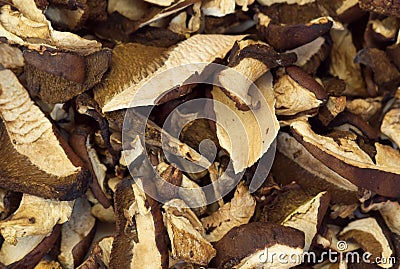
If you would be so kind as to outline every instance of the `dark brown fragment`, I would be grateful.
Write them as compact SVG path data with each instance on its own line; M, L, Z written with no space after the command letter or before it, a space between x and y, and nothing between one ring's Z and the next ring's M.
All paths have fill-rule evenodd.
M360 3L360 7L365 10L370 11L381 14L393 16L400 18L400 2L397 0L361 0Z
M326 101L328 96L324 88L311 76L304 71L299 67L295 66L288 66L290 67L286 67L286 71L289 76L303 87L314 93L316 97L320 100Z

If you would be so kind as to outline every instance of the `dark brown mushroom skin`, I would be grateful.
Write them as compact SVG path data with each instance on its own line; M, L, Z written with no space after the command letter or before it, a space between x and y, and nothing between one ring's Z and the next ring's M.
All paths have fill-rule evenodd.
M360 3L360 7L365 10L386 15L394 16L400 18L400 2L396 0L361 0Z
M288 66L290 67L286 67L286 72L289 76L303 87L314 93L316 97L320 100L326 101L328 96L324 88L311 76L305 72L302 68L295 66Z
M220 240L214 246L217 251L217 255L212 261L217 268L221 268L227 269L239 264L242 259L256 252L267 248L277 244L290 246L294 248L303 248L305 243L303 232L293 228L266 222L253 222L233 228Z

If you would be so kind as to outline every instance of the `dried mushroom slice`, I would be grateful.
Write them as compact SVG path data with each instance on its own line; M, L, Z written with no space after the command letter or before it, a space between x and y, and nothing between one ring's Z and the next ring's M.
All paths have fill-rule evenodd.
M78 267L76 268L81 269L92 269L105 268L109 268L110 259L110 255L114 239L114 237L110 236L109 237L105 237L95 243L93 247L89 257Z
M389 229L394 233L400 235L400 205L398 201L392 201L388 200L384 201L376 201L372 200L372 203L368 205L362 205L363 211L368 212L372 210L379 210L380 213Z
M197 217L187 206L182 200L174 199L165 204L163 207L165 211L164 217L164 221L167 228L172 250L171 255L173 259L180 260L185 262L197 264L205 266L209 263L212 258L216 255L216 251L210 243L203 237L204 233L204 229Z
M23 70L25 63L24 64L24 59L22 53L20 49L9 45L4 43L0 43L0 67L11 70L17 74L21 73Z
M338 77L346 82L346 89L343 93L344 95L359 96L365 96L367 93L365 84L361 73L361 69L359 64L355 64L353 60L356 55L356 49L353 43L351 32L345 28L346 29L340 30L332 29L330 33L333 43L330 58L331 63L329 67L329 70L332 75Z
M308 113L319 107L327 99L327 95L323 87L312 77L306 73L300 68L296 66L293 66L286 68L286 74L283 74L274 84L274 95L276 100L275 107L277 115L292 116L304 112Z
M221 147L228 151L233 162L233 166L235 173L240 172L254 164L259 158L265 154L276 136L279 129L279 124L275 116L274 109L274 101L272 87L272 75L268 72L255 82L257 89L251 86L249 94L255 102L259 104L257 108L247 111L242 111L236 108L236 103L231 99L218 87L214 86L211 93L214 100L214 110L216 117L217 127L217 136ZM220 105L221 102L224 106Z
M363 9L374 12L386 15L393 16L400 18L400 3L398 3L398 1L375 0L360 0L360 7Z
M94 236L96 219L91 214L91 207L86 198L81 197L81 198L76 199L71 217L67 222L63 224L61 232L61 240L60 253L57 258L64 268L75 268L82 263L83 260Z
M390 258L394 253L390 245L389 241L386 237L382 229L377 222L375 218L370 217L353 221L350 223L339 233L338 238L342 240L352 240L356 242L361 246L363 250L372 254L371 258L376 258L378 257L384 259L388 263L383 263L377 264L383 268L390 268L393 266L393 262Z
M352 204L358 202L357 190L358 192L358 187L327 167L307 151L307 149L303 146L293 137L288 134L282 132L278 136L277 152L272 169L273 175L280 183L287 184L295 180L300 185L309 190L316 190L319 192L326 190L330 193L332 202L340 204Z
M271 21L270 17L261 13L258 13L256 18L257 22L257 27L263 38L274 48L279 51L284 51L288 50L293 49L306 44L329 32L333 24L332 20L327 17L323 17L315 19L305 24L287 25L277 24Z
M44 259L43 259L33 268L36 269L62 269L62 266L56 261L48 261Z
M67 221L71 215L74 202L50 200L26 194L24 194L18 209L7 219L0 222L0 232L7 243L16 244L21 237L39 235L48 235L56 224L61 224Z
M340 113L344 111L346 107L346 96L334 97L336 96L329 96L326 106L321 107L321 108L318 115L318 119L326 126Z
M75 1L71 3L67 1L50 1L50 3L45 10L45 14L47 18L51 21L53 25L57 26L60 28L70 30L77 30L81 29L84 24L89 16L89 7L87 3L89 1Z
M28 236L20 238L16 245L11 244L6 241L2 244L0 251L0 262L4 265L11 269L24 268L34 268L37 263L42 259L51 248L53 248L60 234L61 229L61 225L56 225L50 232L48 235L38 235Z
M265 6L270 6L274 4L281 3L287 4L290 5L294 4L299 5L304 5L315 2L315 0L258 0L258 3Z
M223 205L215 212L208 216L201 219L201 222L206 232L204 237L210 242L214 242L218 241L227 233L233 228L249 222L254 213L256 205L256 202L252 195L249 192L248 187L241 183L237 187L234 196L231 201Z
M399 146L400 146L400 135L399 137L400 129L400 120L399 122L400 114L400 108L393 108L386 113L384 117L380 128L381 132L387 136Z
M204 3L202 6L202 12L207 16L223 17L229 14L231 14L235 12L235 4L236 6L235 0L221 1L223 0L206 0L208 1L204 1Z
M158 203L153 199L148 197L136 183L129 179L124 179L117 187L115 194L115 204L117 219L116 227L117 229L111 252L109 268L135 268L145 260L147 268L157 268L164 269L168 268L168 250L165 242L164 233L164 227L161 212ZM138 178L136 182L141 181Z
M183 11L178 14L170 21L168 29L169 29L174 32L183 35L185 35L199 31L201 27L202 14L200 9L202 4L201 2L196 2L198 3L193 4L192 8L193 12Z
M368 154L360 148L354 140L345 138L333 138L316 134L311 129L309 123L297 121L291 124L293 134L296 139L317 159L325 165L360 188L364 188L372 191L384 196L393 197L400 197L400 191L398 187L400 177L400 168L385 164L376 165Z
M153 70L143 69L137 71L149 72L147 76L139 77L136 82L129 82L128 86L124 88L121 92L114 96L102 107L103 112L107 112L134 106L152 105L156 104L157 99L172 89L182 85L188 78L196 73L200 73L204 71L205 65L212 62L218 58L224 58L226 54L230 51L235 42L246 37L242 35L237 36L221 35L202 35L198 34L193 36L177 45L169 50L166 57L159 67L155 67ZM152 78L160 74L165 71L189 64L193 64L189 70L183 68L179 76L175 75L172 80L170 76L161 76L165 81L152 82L152 91L137 91ZM141 100L140 103L132 103L133 100Z
M28 93L19 82L16 76L9 70L1 70L0 75L0 141L2 152L0 162L4 164L0 168L0 185L12 190L31 194L47 198L55 198L65 200L71 200L79 196L85 191L89 175L87 170L81 167L81 162L59 135L50 122L35 104L31 100Z
M375 98L358 99L348 100L346 102L346 110L354 114L361 116L363 120L368 121L381 110L382 106L382 102L381 104L382 99L381 97L377 97Z
M299 264L302 261L281 263L276 259L271 258L271 253L285 253L289 258L292 255L302 255L304 246L304 233L296 229L266 222L253 222L251 223L242 225L231 230L219 241L214 245L217 251L217 255L214 260L215 265L219 268L234 268L238 269L243 268L263 268L266 266L273 268L290 268Z
M283 220L281 224L285 226L294 228L304 232L305 238L304 251L308 251L314 239L317 234L323 218L329 206L330 199L330 195L325 191L320 193L296 209L291 213Z
M280 54L267 44L260 41L248 40L241 40L236 43L230 54L228 67L231 68L220 71L215 78L220 84L219 85L232 100L236 102L236 106L241 110L248 110L250 105L252 107L257 106L257 98L252 98L251 93L249 93L250 88L255 81L265 74L272 68L279 66L286 66L292 64L295 59L294 54Z

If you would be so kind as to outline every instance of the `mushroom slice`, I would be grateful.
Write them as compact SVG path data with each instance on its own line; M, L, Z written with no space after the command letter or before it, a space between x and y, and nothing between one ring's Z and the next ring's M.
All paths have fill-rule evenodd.
M327 95L323 87L313 78L297 66L293 66L286 68L286 73L277 80L274 85L274 95L276 100L275 107L277 115L293 116L302 112L306 112L319 107L327 99Z
M124 179L117 187L115 194L115 205L117 218L116 227L117 229L110 256L110 264L109 268L136 268L139 264L144 267L149 268L157 268L164 269L168 268L168 250L165 242L164 233L164 227L161 212L158 203L153 199L148 197L136 183L129 179ZM139 178L135 182L142 182Z
M73 202L51 200L45 199L27 194L24 194L19 207L9 218L0 222L0 232L6 241L11 244L16 244L20 237L26 236L43 235L48 235L56 224L61 224L67 221L71 215L72 212Z
M296 262L281 263L273 257L272 253L285 253L287 258L303 254L304 242L304 236L303 232L293 228L266 222L252 222L232 229L220 240L214 245L217 251L217 255L214 260L217 268L234 268L238 269L253 268L265 268L267 265L271 268L291 268L301 263L301 258Z
M377 98L356 99L351 100L347 100L346 105L346 110L347 110L352 113L360 116L366 121L368 121L381 110L382 106L382 98L380 97L375 97Z
M66 1L62 4L56 3L51 3L46 9L45 14L47 18L51 21L53 25L58 26L63 29L74 30L79 30L85 23L89 16L89 8L86 1L77 1L72 4L70 4Z
M357 54L354 59L354 63L361 63L371 68L371 69L374 74L373 78L375 83L380 87L386 88L390 90L394 87L398 86L400 82L400 73L394 64L392 64L390 59L384 51L374 48L366 48L357 52Z
M241 111L237 109L236 103L232 100L218 87L214 86L211 93L214 100L214 111L216 115L217 129L217 135L220 145L229 153L233 163L234 172L238 173L251 166L260 158L265 154L275 138L279 129L279 124L275 116L272 86L272 77L271 73L267 73L255 82L256 87L250 87L249 94L257 105L254 109L247 111Z
M375 0L361 0L360 3L360 7L363 9L377 13L383 14L385 15L394 16L400 18L400 4L396 1Z
M350 204L357 203L357 193L358 189L357 186L327 167L306 150L307 149L298 142L297 142L295 138L286 133L281 132L278 136L277 152L272 169L273 175L280 183L287 184L295 180L300 185L307 189L316 190L319 192L326 190L331 194L332 201L339 204Z
M137 81L129 81L129 84L120 92L108 100L102 107L103 112L107 112L130 107L150 105L156 105L157 99L172 89L182 85L188 78L197 73L199 74L205 69L206 65L212 62L217 58L224 58L226 54L230 51L235 41L243 39L244 35L233 36L225 35L202 35L198 34L193 36L170 49L159 67L155 66L149 72L147 68L136 70L145 72L146 76L137 76L141 73L135 73L134 77ZM154 77L166 71L163 75L157 78L157 82L152 82L152 91L138 91L142 87ZM176 69L175 74L171 80L171 76L165 75L174 70L174 68L185 66L186 65L191 65L191 68L183 68L179 76L176 76ZM140 102L132 103L133 100L140 100ZM166 81L159 81L161 79Z
M24 67L24 61L22 53L20 49L9 45L4 43L0 43L0 67L2 67L6 69L9 69L18 74L22 72Z
M257 26L263 37L272 47L279 51L283 51L293 49L311 42L321 36L328 32L331 28L333 24L332 19L325 17L318 18L313 20L306 24L288 25L274 24L276 23L271 22L271 18L261 13L257 13Z
M216 254L216 252L212 245L203 237L204 231L203 227L201 223L193 212L182 200L174 199L165 204L163 207L165 211L164 218L165 223L171 243L172 251L171 255L173 259L181 260L185 262L197 264L206 266Z
M235 0L230 0L226 1L220 0L206 0L208 1L204 1L204 2L201 9L204 15L208 16L223 17L229 14L231 14L235 12Z
M109 237L105 237L103 238L99 241L95 243L92 250L90 255L86 260L86 261L79 266L78 269L92 269L105 268L109 268L110 256L111 251L113 242L114 241L114 237L110 236Z
M394 252L391 248L389 241L386 237L382 229L374 218L370 217L353 221L350 223L339 233L338 238L341 240L352 240L358 243L364 251L368 252L372 254L371 258L376 258L378 257L384 259L388 263L381 263L377 265L384 268L390 268L393 266L393 262L390 258Z
M271 47L265 43L259 41L247 40L237 41L233 48L229 57L228 69L221 70L216 76L216 80L221 84L218 84L231 99L236 102L236 106L241 110L248 110L248 106L255 106L258 99L252 100L249 91L251 84L254 82L272 68L279 66L286 66L292 64L295 60L295 54L279 54Z
M346 107L346 97L344 96L337 97L333 96L329 96L326 106L321 107L321 108L318 115L318 119L326 126L340 113L343 112Z
M56 261L48 261L44 259L43 259L33 268L36 269L62 269L62 266Z
M188 34L199 31L201 26L201 18L202 14L200 9L202 2L198 2L193 4L192 11L190 15L188 11L183 11L181 12L177 15L170 21L168 29L176 33L184 35L184 34Z
M397 144L398 147L400 147L400 135L399 137L400 129L400 120L399 122L400 114L400 108L393 108L386 113L384 117L380 128L381 132L387 136L393 141Z
M227 233L233 228L249 222L250 218L253 216L256 204L256 202L252 195L249 192L248 188L242 182L237 187L234 196L231 201L225 204L216 211L209 216L205 217L201 219L202 224L206 231L205 238L210 242L214 242L218 241Z
M331 64L329 70L332 75L338 77L346 82L346 89L343 94L345 95L360 96L364 96L367 94L365 85L364 81L362 77L360 65L353 62L353 60L356 55L356 49L353 43L352 37L350 31L346 29L340 30L332 29L330 32L333 42L332 50L330 56Z
M274 4L280 3L284 3L290 5L294 4L299 5L303 5L315 2L315 0L258 0L256 1L262 5L266 6L270 6Z
M286 217L286 219L282 221L282 225L295 228L304 232L305 240L304 251L308 251L312 243L314 238L317 234L319 228L322 222L322 220L328 208L330 200L330 195L326 192L322 192L317 195L296 209Z
M360 148L354 140L343 138L333 138L315 134L308 123L298 121L291 124L293 135L313 156L335 172L359 187L373 191L381 195L391 197L400 197L400 191L397 187L400 181L400 168L392 165L385 164L375 165L367 153Z
M360 245L356 243L352 242L346 242L347 244L347 248L345 249L340 249L338 248L338 244L339 240L337 236L338 236L342 228L339 226L328 224L327 227L327 236L330 242L330 244L329 248L333 249L334 251L341 252L351 252L356 250L360 248Z
M365 206L367 205L362 205L362 207L363 211L368 212L372 210L379 210L380 213L389 229L394 233L400 235L400 205L398 201L393 201L388 200L384 201L376 201L378 202L372 201L371 205Z
M40 110L31 100L28 93L19 82L17 77L9 70L0 70L0 147L2 151L0 163L4 164L0 166L0 186L16 191L27 193L47 198L55 198L65 200L71 200L81 195L86 189L89 172L83 168L81 162L54 128L51 123Z
M63 224L61 232L61 244L60 249L61 253L58 255L58 259L64 268L76 268L83 260L94 236L96 219L91 214L91 207L86 198L81 197L76 200L74 206L72 214L68 222Z
M35 235L22 237L18 239L18 243L15 245L11 244L6 241L2 244L0 251L0 262L5 265L10 269L25 268L34 268L35 266L55 244L60 234L61 229L60 225L56 225L50 232L49 235Z

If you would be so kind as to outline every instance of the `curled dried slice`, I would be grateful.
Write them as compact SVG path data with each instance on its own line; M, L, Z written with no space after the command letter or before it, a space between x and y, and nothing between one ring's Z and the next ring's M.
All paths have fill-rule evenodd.
M291 124L294 137L317 159L323 163L328 167L351 182L359 187L368 189L382 195L390 197L400 197L400 191L397 187L400 181L400 168L392 165L385 164L375 164L366 152L361 149L354 140L343 138L336 139L316 134L311 129L309 123L297 121Z
M343 112L346 107L346 97L344 96L337 97L331 96L329 96L326 106L321 107L321 108L318 115L318 118L326 127L339 113Z
M110 236L103 238L94 244L93 248L90 254L90 255L86 261L77 268L80 269L92 269L107 268L109 267L111 248L112 250L112 246L114 239L114 237Z
M269 44L279 51L283 51L293 49L311 42L321 36L328 32L331 28L333 24L332 20L327 17L323 17L313 20L306 24L288 25L282 25L271 22L271 18L261 13L257 13L257 20L258 24L257 26L263 37Z
M369 121L371 117L372 117L377 113L379 112L382 107L382 102L381 104L382 98L380 97L376 97L378 98L355 99L346 101L346 110L354 114L361 116L365 121Z
M204 237L210 242L214 242L218 241L227 233L233 228L249 222L250 218L253 216L256 204L256 202L252 195L249 192L248 188L243 184L239 184L231 201L225 204L221 207L215 212L209 216L202 218L201 222L204 227L206 232Z
M243 269L248 268L264 268L267 264L272 268L289 268L298 265L301 261L285 263L281 263L270 255L273 253L285 253L289 258L292 255L302 255L304 246L304 236L303 232L293 228L266 222L253 222L251 223L242 225L231 230L219 241L215 245L217 252L214 262L217 267L226 269L231 268Z
M168 268L168 250L165 242L164 233L164 227L161 212L158 203L154 200L148 197L136 183L128 179L124 179L117 187L115 194L115 205L117 218L116 227L117 229L110 256L110 263L109 268L113 269L122 268L137 268L137 265L145 261L147 268L157 268L164 269Z
M51 230L49 235L38 235L28 236L20 238L17 244L13 245L7 242L4 242L0 250L0 262L5 265L10 269L27 268L34 268L46 254L55 244L60 234L61 229L61 225L57 225Z
M137 81L129 81L127 86L120 92L105 103L102 108L104 112L107 112L130 107L156 104L157 99L172 89L176 88L186 81L191 76L197 73L199 74L205 69L205 65L211 63L217 58L224 58L226 54L230 51L235 41L242 40L245 36L214 35L199 35L193 36L177 45L169 50L166 57L161 63L149 69L147 67L137 70L145 72L146 76L140 76L136 72L134 77ZM169 76L160 76L157 82L152 81L152 85L147 85L147 87L151 87L151 91L138 90L154 77L165 71L171 72L173 68L180 67L191 64L190 68L183 68L179 74L175 72L173 77ZM137 102L131 103L135 100Z
M56 224L67 222L72 212L73 202L49 200L26 194L24 194L19 207L10 218L7 219L0 222L0 232L6 241L11 244L16 244L21 237L35 235L48 235Z
M379 210L380 213L389 229L394 233L400 235L400 205L398 201L392 201L388 200L384 201L376 201L372 200L372 203L368 205L363 205L363 210L367 212L371 210Z
M1 70L0 75L0 141L2 153L0 159L0 163L4 163L0 168L0 185L13 190L44 197L71 200L81 195L86 190L88 175L88 171L82 167L81 162L53 127L50 122L35 104L31 100L28 93L19 82L16 76L9 70Z
M339 233L338 238L342 240L352 240L356 242L361 246L363 250L372 254L372 258L376 258L378 257L384 259L388 262L386 263L377 264L381 267L386 268L390 268L393 266L393 262L390 258L394 252L391 247L389 243L389 239L387 239L382 229L374 218L370 217L371 218L367 218L356 220L350 223Z
M328 208L330 200L330 195L326 191L320 193L305 203L300 206L287 216L285 220L282 221L282 225L294 228L304 232L305 240L304 251L308 251L312 243L314 238L317 234L319 228L322 223L323 218Z
M204 233L204 229L197 217L187 206L182 200L174 199L165 204L163 207L165 211L164 218L165 223L171 243L172 250L171 255L173 259L181 260L187 262L206 266L216 254L216 252L212 245L203 237Z
M96 219L91 214L91 207L86 198L78 198L75 202L72 214L68 222L63 224L61 232L61 240L60 253L57 258L64 268L76 268L83 260L89 247L94 235Z
M358 187L327 167L307 151L308 150L287 133L280 133L278 136L277 152L272 169L273 175L280 183L287 184L295 181L306 189L321 191L327 190L331 195L332 201L339 204L350 204L358 202L357 195Z
M212 91L212 97L217 102L213 102L217 125L217 135L221 146L228 151L233 162L233 166L235 173L240 172L254 164L259 158L265 154L276 136L279 129L279 124L275 116L274 109L274 101L272 87L272 75L269 72L256 81L257 88L251 87L249 93L253 101L250 103L258 104L256 108L248 111L241 111L236 107L236 103L229 98L219 87L215 86Z
M381 132L386 135L391 139L399 146L400 146L400 139L399 135L400 131L400 120L399 122L400 114L400 108L393 108L386 113L383 119L381 127Z

